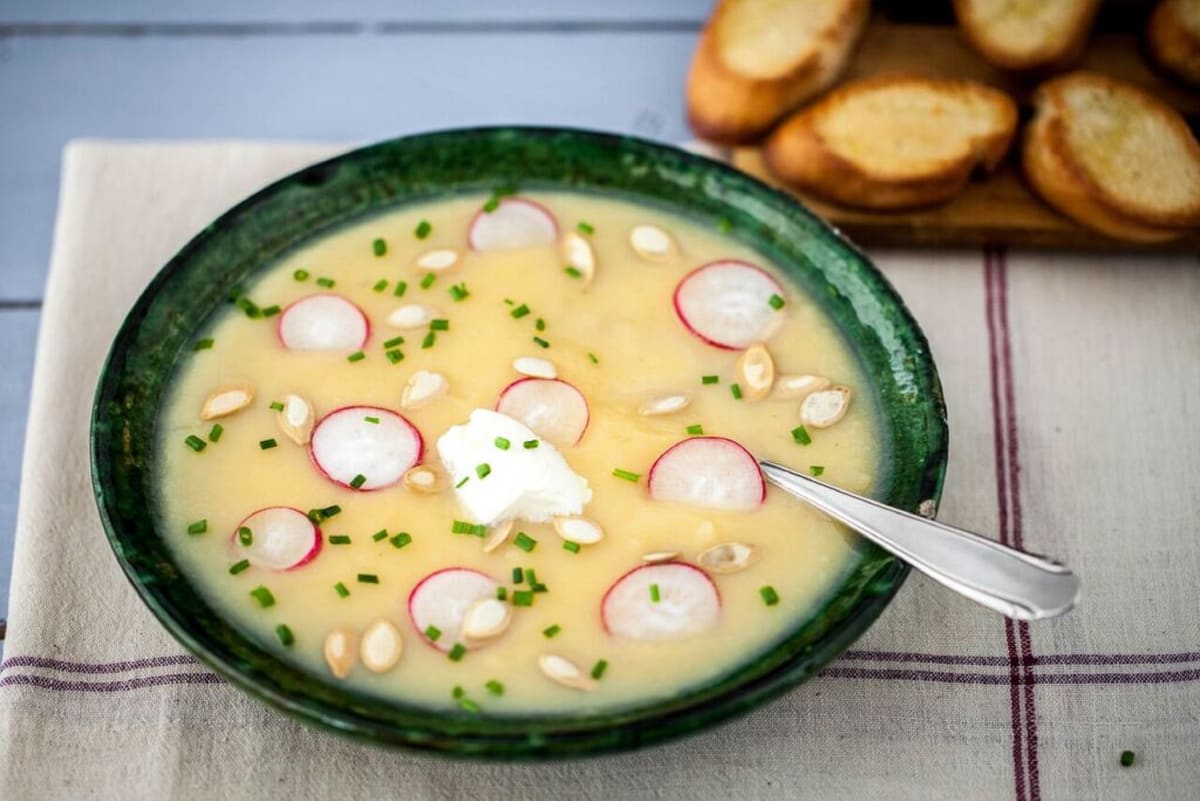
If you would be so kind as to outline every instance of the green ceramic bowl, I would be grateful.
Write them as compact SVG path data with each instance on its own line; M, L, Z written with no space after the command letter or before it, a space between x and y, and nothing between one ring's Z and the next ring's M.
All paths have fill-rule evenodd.
M667 699L609 713L580 716L485 716L440 712L360 694L282 662L217 614L179 567L158 527L154 486L156 410L161 409L175 365L208 320L223 309L229 288L249 281L295 246L347 222L396 206L504 185L594 192L669 209L714 226L720 225L787 273L835 321L863 368L882 418L884 469L874 495L907 511L939 498L946 460L947 434L940 384L924 337L893 289L862 253L790 197L719 163L638 139L568 129L490 128L449 131L385 141L298 171L247 199L208 226L163 268L133 307L115 340L99 383L94 406L91 443L94 491L105 528L118 561L148 607L185 647L235 685L296 717L357 738L457 756L520 759L575 756L628 749L685 735L761 705L817 673L873 623L907 576L907 566L865 543L857 564L821 610L778 643L707 685Z

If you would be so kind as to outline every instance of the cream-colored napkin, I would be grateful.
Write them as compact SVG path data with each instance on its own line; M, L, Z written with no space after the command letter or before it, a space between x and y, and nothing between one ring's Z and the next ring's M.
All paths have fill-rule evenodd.
M219 142L174 144L79 142L67 149L52 267L45 302L27 439L6 655L0 674L0 797L7 799L441 799L843 799L1194 799L1200 791L1200 493L1200 276L1195 257L899 252L874 254L928 333L947 390L953 453L940 517L1066 559L1085 579L1084 603L1065 619L1025 627L1013 625L915 576L863 641L819 678L749 716L689 740L631 754L565 763L518 765L458 763L360 745L294 722L228 686L182 652L138 601L111 555L94 508L86 463L89 407L101 360L126 310L159 266L217 213L273 178L336 151L331 147ZM1123 749L1138 752L1135 767L1118 767Z

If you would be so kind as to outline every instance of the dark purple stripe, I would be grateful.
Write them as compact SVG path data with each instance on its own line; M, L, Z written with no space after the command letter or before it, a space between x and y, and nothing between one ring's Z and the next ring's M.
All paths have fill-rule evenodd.
M12 685L27 685L56 691L110 693L122 692L141 688L177 684L217 684L224 683L220 676L214 673L176 673L105 682L75 681L66 681L49 677L21 674L11 675L0 678L0 687Z
M824 670L819 675L828 678L921 681L956 684L997 685L1009 684L1013 679L1001 674L969 673L912 669L839 667L835 665ZM1090 685L1105 684L1146 685L1200 681L1200 669L1129 674L1100 674L1078 673L1053 674L1026 679L1024 674L1018 674L1016 681L1021 685L1029 684L1048 685Z
M1152 654L1065 654L1034 656L1027 662L1023 659L1019 660L1022 665L1099 665L1108 666L1182 663L1200 661L1200 652L1180 652ZM1002 656L933 654L901 651L861 650L851 650L841 655L840 660L939 664L973 666L1004 666L1010 664L1010 659Z
M24 667L46 668L66 672L89 674L99 674L120 672L148 668L197 664L197 660L189 655L172 655L146 658L126 661L98 663L74 662L45 657L29 656L14 656L0 662L0 673L13 668Z

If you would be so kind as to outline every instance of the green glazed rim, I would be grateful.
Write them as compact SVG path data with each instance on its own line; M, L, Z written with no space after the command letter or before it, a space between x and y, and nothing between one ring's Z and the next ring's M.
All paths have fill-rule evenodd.
M581 190L664 208L721 228L777 266L819 303L839 328L872 386L884 438L883 463L875 497L910 512L940 498L949 441L941 388L926 339L892 287L861 252L792 198L720 163L646 140L573 129L504 127L454 130L394 139L347 153L294 173L238 204L198 234L153 278L116 335L97 388L90 431L93 486L102 521L116 558L144 602L181 644L238 688L305 721L365 740L457 756L514 760L578 756L629 749L686 735L755 708L809 678L846 649L878 616L906 578L908 567L868 542L859 550L858 562L820 610L773 645L711 682L655 702L583 715L475 715L388 701L330 683L278 659L218 615L180 569L158 528L154 487L156 418L178 361L213 315L223 309L230 287L249 282L300 243L373 213L454 194L488 192L501 185L533 190Z

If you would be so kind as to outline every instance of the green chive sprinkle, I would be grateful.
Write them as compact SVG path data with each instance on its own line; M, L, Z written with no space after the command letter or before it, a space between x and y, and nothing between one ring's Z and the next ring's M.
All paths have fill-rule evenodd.
M729 233L733 227L732 221L726 217L722 217L717 224L717 229L721 234Z
M427 273L422 279L419 284L422 289L429 289L433 285L436 280L436 275L433 273Z
M375 283L372 290L378 293L384 292L388 286L388 281L385 279L381 279Z
M449 659L456 662L461 661L466 652L466 648L460 643L455 643L447 655Z
M512 584L521 584L524 580L524 572L522 567L514 567L512 570Z
M496 596L497 600L503 601L507 600L507 588L502 586L498 586L496 592Z
M197 436L193 435L189 435L185 440L185 444L194 451L198 453L204 450L207 444L204 440Z
M593 353L589 352L588 355L589 360L594 364L599 364L599 360L597 356Z
M475 714L480 713L481 709L478 703L471 699L465 697L460 699L459 700L459 707L465 711Z
M310 273L303 269L297 269L293 274L294 279L297 281L306 281L310 277Z
M545 319L538 317L535 322L535 327L537 331L544 331L546 327Z
M259 446L261 450L268 450L277 447L277 441L273 438L269 438L259 442Z
M421 349L429 349L436 343L436 333L433 331L429 331L424 338L421 344Z
M504 688L503 684L495 680L489 680L484 686L490 694L497 697L502 696L504 692Z
M379 578L376 574L360 573L356 575L358 583L371 584L379 584L380 582Z
M322 278L318 278L316 282L318 286L325 288L333 288L336 283L333 279L331 279L324 277L320 277Z
M212 338L206 338L198 340L194 345L192 350L196 351L200 351L213 348L215 340Z
M362 351L356 351L348 356L347 360L352 363L360 361L365 359L365 353Z
M262 313L263 317L271 317L276 315L280 313L281 309L280 305L272 305L262 309Z
M333 535L328 538L328 540L331 545L348 545L353 541L349 535Z
M342 511L341 507L335 504L321 509L319 511L324 518L328 518L337 515Z
M537 584L537 578L535 568L526 568L524 576L526 581L532 589L532 585Z
M399 549L404 547L412 542L412 536L406 532L401 532L392 537L389 541L395 548Z
M776 605L779 601L779 597L775 589L769 585L765 585L759 589L759 593L765 605L770 606Z
M372 243L372 248L373 252L376 257L381 257L387 253L387 245L385 240L381 238L376 238Z
M660 589L658 583L652 583L649 587L649 595L652 603L659 603L661 599Z
M561 632L561 626L557 624L553 624L542 631L544 637L549 639L554 637Z
M347 597L351 594L349 589L345 585L344 583L339 581L334 585L334 589L338 596L343 598Z
M534 440L523 441L523 449L534 449L538 448L539 444L539 440L533 439Z
M487 527L482 524L473 524L465 521L457 520L452 521L452 533L459 534L465 534L482 537L486 534Z
M499 198L493 195L482 205L482 211L489 214L495 211L499 206L500 202Z
M350 481L350 486L355 489L361 488L366 481L366 477L362 474L358 474Z
M400 345L404 344L405 340L404 336L397 336L387 340L383 344L383 349L390 349L398 347Z
M250 319L257 319L263 316L262 310L249 298L244 296L237 299L236 303L245 313Z
M1125 750L1120 753L1119 764L1123 767L1129 767L1134 765L1136 758L1135 752L1129 750Z
M275 632L282 645L286 647L291 647L294 643L295 639L292 630L285 624L280 624L275 628Z
M432 225L426 220L421 220L416 227L414 231L415 238L423 240L428 237L432 230Z
M379 417L369 416L364 416L364 422L371 424L376 424L377 426L381 422Z
M489 464L486 463L478 464L475 469L477 475L481 480L487 477L491 472L491 468Z
M275 605L275 599L272 593L267 587L261 585L251 590L249 594L259 603L261 608L267 608Z
M404 353L397 349L394 349L386 351L385 355L389 362L394 365L398 363L404 359Z
M237 533L239 541L243 546L250 546L253 542L253 534L250 528L244 526L240 526Z
M523 532L518 532L514 538L513 543L515 546L528 553L533 551L538 542Z
M454 301L459 302L467 298L470 294L464 281L463 283L452 285L448 291Z
M219 441L224 431L222 424L217 423L212 426L208 435L209 441L215 443Z
M571 277L577 279L582 277L582 272L574 266L569 265L564 268L564 272Z
M512 603L514 607L529 607L533 605L534 599L534 592L530 591L514 591L512 594Z
M507 439L503 437L496 437L494 440L495 447L501 450L507 450L511 447L511 442Z
M794 442L801 445L809 445L812 441L811 437L805 426L801 425L791 431Z
M463 487L470 479L470 476L464 476L462 480L458 482L455 486L456 489Z
M590 673L591 677L596 680L599 680L603 675L608 665L606 660L601 659L595 663Z
M393 293L393 297L401 297L405 294L407 287L407 282L398 279L394 288Z
M779 294L773 294L768 301L770 306L775 310L779 310L783 308L786 302Z
M187 533L190 535L196 535L205 533L207 530L207 519L200 519L202 520L195 521L189 524L187 528Z
M529 307L525 304L521 304L521 305L512 310L510 314L514 318L519 319L531 313Z
M580 221L577 225L577 229L581 234L590 235L594 234L594 227L586 221Z
M243 559L230 567L228 572L232 575L237 575L250 567L250 561Z
M550 348L550 343L546 340L539 337L535 336L531 339L534 343L543 348Z
M433 625L429 625L424 631L424 635L431 641L435 642L441 637L442 633L440 629Z
M716 384L719 383L719 376L715 375L706 375L701 377L701 383L704 385Z
M372 535L372 540L378 542L388 537L388 531L385 529L381 529L381 530Z
M809 470L810 474L814 477L818 477L822 475L825 471L825 467L821 465L810 465Z
M508 298L504 298L504 303L510 306L514 305L515 301L512 301L514 300Z
M452 698L459 699L465 696L465 690L460 686L456 685L452 690Z
M567 541L563 541L563 549L574 554L578 554L580 552L581 548L580 544L575 542Z
M284 411L285 406L282 402L274 401L269 404L269 408L275 411Z
M736 383L730 385L730 390L732 395L735 400L739 400L743 398L743 394L740 386Z
M449 321L445 319L435 319L430 321L430 331L448 331L450 327Z
M614 468L612 475L615 477L623 479L632 482L637 482L640 478L640 474L635 473L619 468Z
M694 424L686 427L685 431L689 435L697 436L702 434L703 436L704 432L701 424Z

